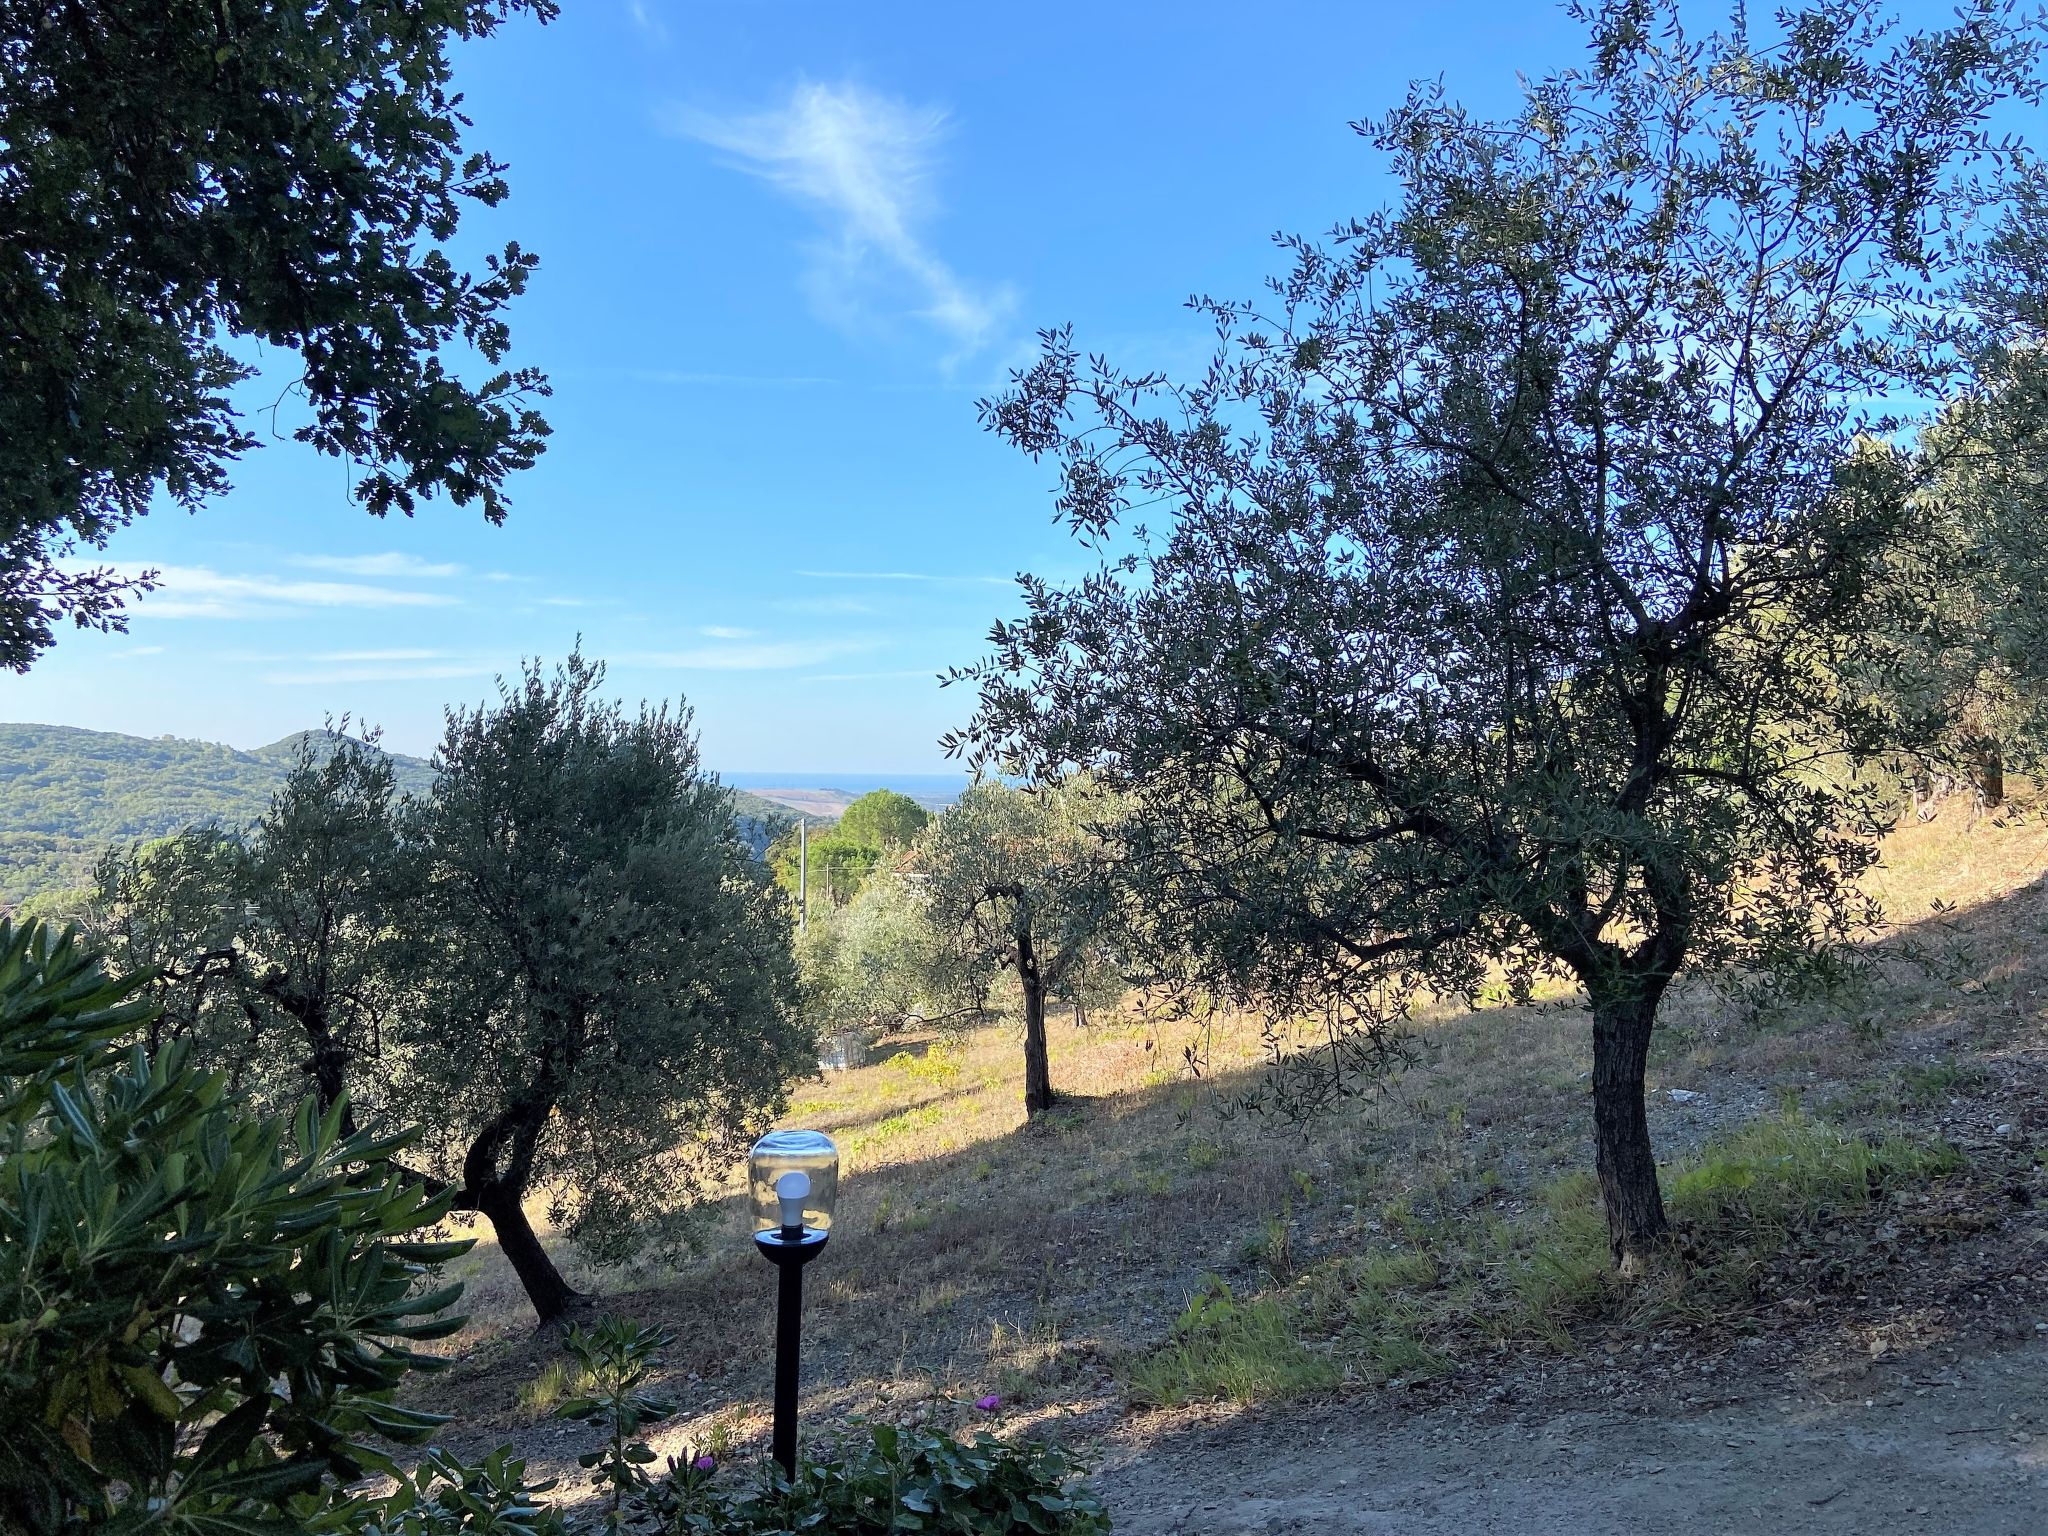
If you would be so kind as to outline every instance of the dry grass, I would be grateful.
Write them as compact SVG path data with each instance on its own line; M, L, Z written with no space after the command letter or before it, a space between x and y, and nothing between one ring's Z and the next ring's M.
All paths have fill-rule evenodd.
M1230 1341L1188 1310L1240 1320L1265 1342L1215 1370L1249 1374L1245 1395L1323 1388L1339 1378L1411 1375L1442 1355L1439 1335L1373 1320L1374 1296L1396 1310L1424 1295L1441 1314L1448 1294L1423 1236L1455 1232L1463 1252L1495 1230L1551 1218L1577 1246L1552 1263L1540 1234L1503 1258L1528 1337L1587 1303L1585 1191L1589 1050L1584 1015L1566 1003L1433 1017L1430 1059L1346 1118L1264 1129L1217 1113L1231 1083L1258 1069L1255 1029L1219 1028L1210 1040L1211 1084L1189 1082L1181 1058L1190 1028L1131 1009L1082 1029L1054 1026L1051 1067L1064 1101L1035 1127L1024 1124L1017 1031L1000 1025L953 1040L908 1040L880 1062L803 1086L787 1120L833 1133L845 1157L834 1243L811 1273L805 1356L809 1414L958 1415L960 1404L995 1391L1011 1424L1189 1395L1156 1369L1162 1351ZM1700 1149L1791 1102L1869 1115L1953 1088L1941 1065L2040 1028L2048 829L1949 815L1895 837L1877 883L1902 920L1953 904L1961 937L1927 931L1968 959L1964 990L1914 973L1858 999L1809 1002L1779 1018L1744 1018L1708 987L1675 999L1652 1066L1652 1127L1663 1153L1711 1169ZM673 1269L572 1277L603 1289L611 1309L676 1330L670 1382L689 1410L663 1444L727 1442L760 1430L770 1335L771 1273L750 1254L736 1184L707 1227L702 1257ZM455 1343L465 1362L432 1387L488 1439L521 1422L517 1398L552 1356L530 1337L516 1287L487 1238L464 1264L474 1322ZM1661 1091L1678 1086L1703 1096L1680 1106Z

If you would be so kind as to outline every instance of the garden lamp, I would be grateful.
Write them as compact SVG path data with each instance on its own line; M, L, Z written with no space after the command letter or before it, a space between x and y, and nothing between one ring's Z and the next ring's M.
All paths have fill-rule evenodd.
M795 1474L803 1267L823 1249L829 1237L837 1188L838 1156L835 1144L820 1132L804 1130L772 1131L755 1144L747 1159L756 1248L779 1270L774 1395L773 1456L791 1479Z

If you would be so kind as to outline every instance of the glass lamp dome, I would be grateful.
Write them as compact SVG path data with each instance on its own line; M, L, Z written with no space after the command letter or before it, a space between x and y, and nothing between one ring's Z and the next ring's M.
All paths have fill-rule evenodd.
M755 1231L784 1230L791 1226L790 1216L798 1216L800 1225L822 1232L831 1230L840 1158L835 1144L823 1133L807 1130L779 1130L768 1133L755 1144L748 1157L749 1187Z

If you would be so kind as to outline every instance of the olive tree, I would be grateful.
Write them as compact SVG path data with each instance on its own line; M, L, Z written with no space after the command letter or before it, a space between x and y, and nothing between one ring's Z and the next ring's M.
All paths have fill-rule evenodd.
M1083 359L1064 332L984 412L994 430L1060 469L1059 514L1101 553L1100 568L1073 585L1027 578L1023 619L996 627L973 723L954 745L1029 776L1088 767L1134 802L1128 871L1193 958L1196 981L1279 1015L1335 1009L1348 1025L1274 1081L1298 1110L1312 1108L1375 1065L1417 993L1474 997L1501 977L1521 997L1548 975L1576 982L1591 1009L1596 1168L1617 1263L1638 1269L1667 1229L1645 1109L1644 1070L1661 998L1683 970L1774 971L1828 954L1873 917L1856 886L1887 813L1856 767L1882 745L1878 716L1838 682L1856 658L1873 586L1926 470L1905 447L1919 402L1954 394L1978 351L1965 279L1974 232L1994 225L2015 151L1986 126L2001 101L2038 102L2037 41L1994 3L1965 3L1951 26L1907 35L1871 0L1817 0L1754 32L1744 12L1711 37L1688 32L1670 0L1576 5L1591 42L1584 65L1532 84L1514 117L1481 121L1425 85L1366 133L1392 164L1397 198L1321 243L1298 238L1266 304L1202 303L1221 339L1211 368L1182 382Z
M439 1171L457 1190L455 1205L487 1217L542 1321L557 1319L575 1299L531 1225L525 1204L541 1194L573 1238L601 1259L618 1259L688 1205L784 1104L788 1080L815 1067L815 1042L797 1017L788 921L765 871L746 846L728 794L701 768L689 714L644 707L632 716L602 697L603 667L576 655L550 676L533 664L485 707L450 711L432 793L401 819L422 866L413 1011L405 1036L407 1102L429 1106Z
M1054 1104L1045 1021L1046 1001L1068 986L1101 944L1114 916L1113 849L1103 830L1112 818L1109 800L1082 782L1028 791L981 779L929 825L917 844L913 873L924 888L927 918L954 966L972 978L998 971L1013 972L1020 989L1023 1014L1026 1112L1033 1117Z
M119 963L150 971L159 1006L149 1044L189 1037L207 1066L223 1070L258 1107L280 1113L310 1090L323 1112L353 1095L357 1106L385 1103L397 1062L383 1057L384 1028L409 1001L403 958L409 930L401 912L414 864L398 841L393 771L375 740L350 737L344 728L301 736L290 768L263 815L248 829L197 827L155 842L110 849L96 865L93 929ZM356 1108L343 1108L345 1129L355 1129Z

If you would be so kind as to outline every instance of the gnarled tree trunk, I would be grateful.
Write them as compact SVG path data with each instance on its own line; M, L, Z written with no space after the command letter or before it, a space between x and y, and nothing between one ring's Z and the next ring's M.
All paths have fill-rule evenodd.
M490 1220L500 1247L515 1271L543 1327L560 1320L582 1294L567 1284L543 1247L526 1214L519 1193L501 1182L472 1193L474 1208Z
M1645 1079L1648 1051L1662 984L1611 982L1591 987L1594 1031L1593 1085L1596 1167L1614 1259L1624 1276L1641 1273L1669 1230L1646 1116Z
M1054 1097L1050 1079L1045 1017L1046 986L1034 945L1030 937L1025 935L1018 938L1016 956L1024 1007L1025 1105L1028 1116L1034 1117L1052 1106Z
M1977 771L1977 800L1979 810L1993 810L2001 806L2005 798L2005 774L2002 751L1998 743L1992 742L1985 745L1978 754Z

